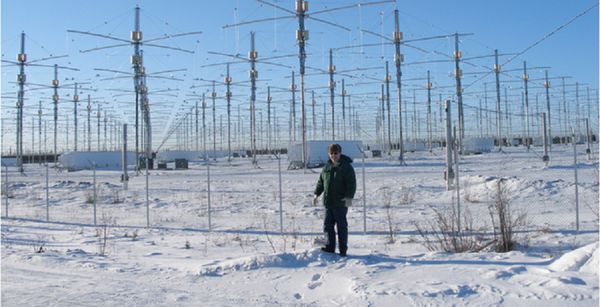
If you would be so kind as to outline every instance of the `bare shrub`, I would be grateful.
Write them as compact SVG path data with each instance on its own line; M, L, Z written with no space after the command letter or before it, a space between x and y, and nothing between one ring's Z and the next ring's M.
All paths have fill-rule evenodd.
M392 194L390 190L386 188L386 189L383 190L383 206L386 211L386 218L388 229L388 243L391 244L395 243L394 232L394 225L392 209Z
M298 238L299 238L296 225L296 215L294 214L292 214L290 218L291 220L292 229L291 236L292 238L291 247L294 251L296 250Z
M38 235L36 240L33 240L32 242L32 246L34 253L44 253L45 251L44 247L46 243L46 239L41 235Z
M433 209L435 215L433 220L428 222L426 227L414 222L415 226L419 234L424 241L423 245L430 251L442 251L454 253L473 252L480 251L493 243L493 241L489 242L485 242L485 238L481 234L473 233L473 218L469 210L465 210L462 216L462 221L459 226L456 207L453 202L452 209L442 211Z
M9 190L7 185L3 185L3 187L4 188L0 189L0 195L7 198L14 198L14 193L10 190Z
M239 243L240 247L245 254L245 252L243 238L239 235L241 234L236 234L236 236L231 240L234 241L235 241Z
M463 191L462 195L464 200L470 203L478 203L481 201L478 199L476 199L472 189L473 185L474 185L471 180L467 179L466 178L463 182Z
M267 240L270 246L273 251L273 253L276 253L276 249L273 242L270 237L267 225L267 216L268 215L264 214L262 216L263 225L263 229Z
M138 231L136 228L130 235L129 232L126 232L124 236L126 238L131 238L132 241L137 241L138 239Z
M92 191L89 190L85 192L85 203L88 204L93 204L94 202L93 191Z
M494 239L497 242L496 247L496 251L501 252L507 252L515 249L514 236L516 231L521 228L525 228L527 225L526 212L518 212L510 208L510 190L505 183L506 179L502 178L496 181L496 188L494 200L494 205L490 206L489 209L492 222Z
M104 256L108 255L108 241L112 232L112 228L116 223L116 219L109 216L104 212L101 219L101 224L96 229L96 234L98 238L97 244L98 250L99 255Z
M113 191L112 200L112 204L118 204L123 202L123 200L120 196L119 193L119 189L115 189L111 191Z
M398 194L398 200L399 204L404 205L406 205L413 204L415 200L414 199L414 194L412 190L412 189L405 187L400 187Z

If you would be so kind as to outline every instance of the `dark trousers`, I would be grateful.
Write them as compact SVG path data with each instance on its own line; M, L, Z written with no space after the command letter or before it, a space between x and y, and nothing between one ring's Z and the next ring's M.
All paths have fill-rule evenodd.
M334 225L337 225L337 232L339 243L339 250L344 252L347 250L348 232L348 225L346 217L349 208L343 207L328 209L326 211L326 216L324 222L324 230L327 234L328 242L326 247L330 249L335 250L336 244L336 236Z

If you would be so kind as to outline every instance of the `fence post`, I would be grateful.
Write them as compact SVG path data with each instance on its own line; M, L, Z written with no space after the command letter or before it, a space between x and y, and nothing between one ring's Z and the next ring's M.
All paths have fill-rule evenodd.
M128 181L129 179L127 171L128 162L127 159L127 124L123 124L123 129L122 127L123 132L122 139L123 137L122 146L122 171L121 180L123 183L123 190L128 190Z
M571 128L572 132L573 143L573 148L574 168L575 190L576 220L576 229L578 233L579 231L579 205L578 184L578 175L577 156L576 145L575 136L575 132L573 128Z
M461 231L461 220L460 222L461 214L460 194L459 175L459 159L458 155L459 151L455 150L461 145L457 143L455 145L456 147L454 151L455 165L455 184L457 203L457 221L458 231ZM456 128L456 124L453 128L454 134L454 140L460 140L457 139Z
M92 163L93 171L93 216L94 224L96 227L97 223L97 200L96 181L96 163L94 162Z
M586 137L587 143L587 147L586 151L587 155L587 160L590 161L592 160L591 149L592 138L590 132L589 121L587 117L585 120L586 130L587 139Z
M282 182L281 163L281 158L278 154L278 156L276 156L278 160L278 171L279 191L279 201L280 221L280 232L283 236L283 207L282 202L283 204L282 197Z
M150 212L149 207L149 158L147 154L146 157L145 161L146 165L145 179L146 205L146 210L147 226L149 229L150 225L150 220L149 216Z
M49 177L48 163L46 161L46 174L45 178L46 188L46 221L49 221L49 181L48 177Z
M366 153L362 152L362 174L363 194L363 234L367 235L366 234L367 232L367 228L366 207L366 190L365 169L365 154Z
M8 217L8 207L9 203L8 196L8 166L6 165L4 165L5 171L5 185L4 189L5 199L5 217Z
M207 192L208 212L208 228L209 232L212 231L211 211L211 199L210 180L210 170L209 163L210 162L206 161L207 173Z
M543 138L544 154L542 158L542 160L547 166L549 162L548 147L548 133L546 119L546 114L547 113L543 112L541 114L542 118L543 132Z
M446 127L446 166L447 168L445 174L445 178L447 186L448 191L452 189L452 182L454 178L454 174L452 164L452 151L454 142L452 138L452 129L450 107L450 100L446 100L445 103Z

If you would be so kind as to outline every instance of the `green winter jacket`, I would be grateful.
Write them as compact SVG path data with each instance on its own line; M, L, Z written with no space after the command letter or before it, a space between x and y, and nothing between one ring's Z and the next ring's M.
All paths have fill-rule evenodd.
M333 162L329 159L323 168L320 174L314 194L320 196L323 192L323 203L326 208L345 207L344 198L353 198L356 191L356 180L351 158L345 155L341 155L338 166L334 166Z

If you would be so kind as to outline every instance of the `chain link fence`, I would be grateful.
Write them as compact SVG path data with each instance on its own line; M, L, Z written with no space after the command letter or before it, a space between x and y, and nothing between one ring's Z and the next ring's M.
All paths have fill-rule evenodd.
M322 205L312 206L312 194L320 169L286 170L283 160L280 182L277 158L262 156L257 167L252 167L250 160L240 159L190 163L190 169L149 170L147 189L145 171L131 173L127 191L123 189L120 172L111 170L84 170L71 172L42 164L25 164L25 174L19 174L15 167L2 166L2 217L37 220L88 226L110 220L122 227L150 227L207 231L253 233L278 232L301 234L321 234L324 209ZM578 182L575 186L572 148L568 146L554 146L550 166L545 165L535 152L528 152L522 148L508 149L499 153L461 156L459 173L459 192L447 190L444 178L444 155L439 149L431 153L407 153L407 166L398 166L396 161L386 158L373 158L354 161L357 180L357 190L354 203L348 214L349 232L387 235L412 235L416 233L416 225L427 225L432 222L435 212L457 211L472 230L490 231L498 183L501 178L509 194L511 212L527 215L527 231L598 230L598 161L587 161L583 147L578 148Z

